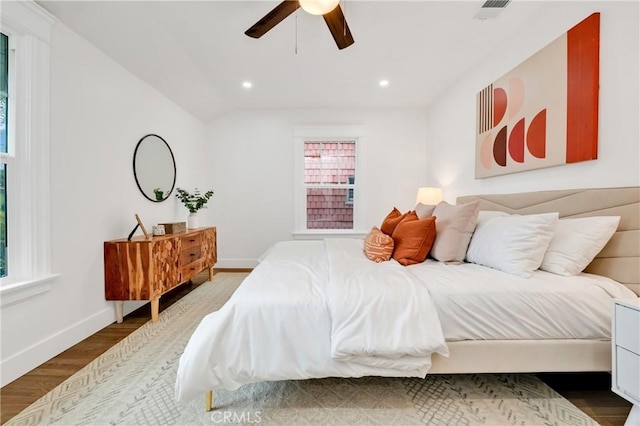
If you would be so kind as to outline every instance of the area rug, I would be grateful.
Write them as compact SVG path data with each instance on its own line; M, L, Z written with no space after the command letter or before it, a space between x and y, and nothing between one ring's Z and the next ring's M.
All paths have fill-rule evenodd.
M214 398L215 411L208 413L204 410L204 397L189 404L179 404L174 399L174 385L178 360L191 334L203 316L221 307L245 277L243 273L217 273L213 281L203 284L161 313L158 323L147 323L9 421L8 425L58 424L63 425L201 425L224 424L314 425L594 425L594 421L534 376L521 374L436 375L421 379L367 377L356 379L333 378L295 381L267 382L244 386L237 391L216 391Z

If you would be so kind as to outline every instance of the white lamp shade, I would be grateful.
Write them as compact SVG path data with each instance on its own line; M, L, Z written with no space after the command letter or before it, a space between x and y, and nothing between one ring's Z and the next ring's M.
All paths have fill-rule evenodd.
M311 14L316 15L323 15L327 13L332 11L339 4L339 0L299 0L299 3L303 10Z
M417 194L416 201L416 205L420 203L427 205L436 205L443 200L443 194L441 188L427 187L420 187Z

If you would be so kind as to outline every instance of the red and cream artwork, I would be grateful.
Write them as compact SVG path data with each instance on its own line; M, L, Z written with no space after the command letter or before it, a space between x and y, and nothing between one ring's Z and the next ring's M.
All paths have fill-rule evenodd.
M475 178L482 178L596 159L597 155L599 60L599 29L600 13L594 13L511 71L479 92L477 98L476 160Z

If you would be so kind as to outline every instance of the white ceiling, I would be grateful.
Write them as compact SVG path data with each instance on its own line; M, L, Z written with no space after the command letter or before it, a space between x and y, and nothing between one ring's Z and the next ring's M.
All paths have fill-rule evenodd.
M38 2L68 26L130 71L205 122L226 111L243 108L426 107L485 56L511 37L535 14L542 13L546 2L512 1L497 18L482 21L472 18L485 1L374 1L342 0L341 4L356 43L343 51L338 50L323 19L300 10L286 19L259 40L244 36L245 31L280 1L46 1ZM241 84L247 79L254 84L251 90L244 89ZM378 82L383 78L391 81L387 88L379 87Z

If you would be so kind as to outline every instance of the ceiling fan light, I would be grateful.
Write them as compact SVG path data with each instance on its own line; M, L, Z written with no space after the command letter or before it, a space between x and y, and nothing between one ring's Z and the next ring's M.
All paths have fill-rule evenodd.
M299 0L299 3L303 10L311 14L316 15L323 15L330 12L338 6L340 0Z

